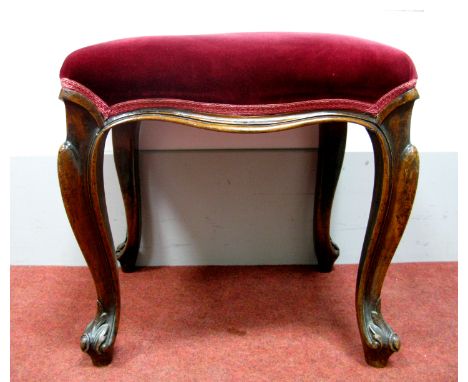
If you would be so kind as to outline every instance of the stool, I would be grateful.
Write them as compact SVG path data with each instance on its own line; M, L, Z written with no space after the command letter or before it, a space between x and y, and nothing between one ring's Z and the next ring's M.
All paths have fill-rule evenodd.
M313 219L315 248L319 271L330 272L340 251L330 237L330 212L343 159L348 121L365 127L373 144L375 163L375 177L372 204L358 271L355 303L359 330L367 362L372 366L383 367L392 353L399 350L400 339L381 315L381 291L386 272L408 221L417 185L419 163L417 150L410 142L410 121L413 103L419 97L415 87L417 75L411 59L399 50L367 40L337 35L298 33L243 33L222 35L146 37L120 40L87 47L74 52L66 58L60 73L62 89L60 96L66 107L67 137L58 154L58 173L64 205L75 236L91 272L97 292L97 312L81 338L81 348L90 355L95 365L110 364L119 323L120 297L117 259L124 272L133 272L139 250L141 231L141 207L138 162L139 129L141 120L170 121L198 128L233 133L270 133L318 123L319 135L318 168ZM124 202L127 224L127 239L115 249L110 231L103 186L103 152L107 134L112 129L114 158Z

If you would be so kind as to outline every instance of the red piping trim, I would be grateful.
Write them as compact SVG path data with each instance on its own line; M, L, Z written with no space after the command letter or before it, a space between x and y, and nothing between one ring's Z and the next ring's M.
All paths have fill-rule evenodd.
M107 119L110 111L110 107L98 96L92 91L88 88L75 81L65 78L61 78L61 84L62 88L70 90L75 91L83 95L91 101L97 108L102 115Z
M61 84L63 88L75 91L87 97L90 101L94 103L105 119L123 113L145 108L173 108L181 110L188 110L201 113L252 116L303 112L317 110L348 110L362 112L376 116L381 111L395 98L416 86L416 79L411 80L393 89L385 94L374 103L369 103L355 100L345 99L324 99L287 103L271 104L249 105L240 105L198 102L186 100L174 99L140 99L122 102L111 106L107 105L103 100L88 88L75 81L65 78L61 78Z

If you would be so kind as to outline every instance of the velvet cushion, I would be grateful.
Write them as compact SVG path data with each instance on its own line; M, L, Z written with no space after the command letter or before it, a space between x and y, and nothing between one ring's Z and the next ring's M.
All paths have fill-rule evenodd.
M60 73L63 87L89 93L102 101L101 109L107 108L107 114L116 112L114 106L128 104L119 110L155 105L173 105L186 109L198 109L205 104L206 111L215 111L245 114L262 114L260 106L271 105L279 110L288 110L287 105L304 104L304 108L317 109L306 106L322 101L330 101L340 105L340 101L350 101L341 108L363 111L364 105L376 105L387 93L401 93L414 86L417 75L411 59L402 51L377 43L353 37L323 34L297 33L242 33L214 35L143 37L119 40L91 46L75 51L66 58ZM213 109L209 104L219 105Z

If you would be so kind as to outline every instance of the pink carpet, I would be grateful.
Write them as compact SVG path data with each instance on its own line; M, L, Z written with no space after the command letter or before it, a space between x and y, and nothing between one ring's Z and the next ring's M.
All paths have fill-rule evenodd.
M121 274L122 314L113 363L106 367L94 368L88 356L80 351L79 339L86 325L94 315L95 301L94 287L87 269L79 267L11 267L11 381L346 381L457 381L457 263L393 264L387 276L382 298L384 315L402 339L401 351L393 355L386 369L375 369L365 364L355 317L354 294L357 265L336 266L331 274L316 273L306 266L226 267L177 267L145 268L134 274Z

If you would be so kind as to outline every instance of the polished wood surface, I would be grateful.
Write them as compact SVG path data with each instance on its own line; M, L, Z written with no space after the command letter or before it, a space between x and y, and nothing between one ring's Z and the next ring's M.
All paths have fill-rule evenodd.
M107 132L102 132L102 120L98 119L81 105L65 100L67 123L67 139L60 149L58 157L58 173L62 196L66 211L75 236L88 265L95 284L97 295L97 311L94 320L90 322L81 338L81 348L89 354L96 365L108 364L111 360L113 347L118 327L120 308L120 299L119 282L112 236L110 229L104 195L103 176L103 157L104 145Z
M371 365L378 367L385 366L389 356L400 348L400 340L398 336L383 318L381 311L381 290L387 270L401 238L407 223L412 207L417 185L419 170L419 158L417 150L410 142L410 119L414 100L400 105L388 114L375 131L368 131L374 148L375 168L375 179L372 204L358 272L356 295L356 310L361 337L367 362Z
M125 241L118 246L116 250L117 258L124 272L130 272L134 271L140 245L141 235L141 202L139 172L139 140L140 122L130 122L118 126L112 130L114 160L117 172L125 209L127 225L127 232Z
M59 179L65 206L74 233L90 269L96 288L98 305L95 318L87 327L81 341L81 348L88 353L97 366L110 363L119 322L120 298L117 264L117 258L126 272L134 270L139 248L141 232L141 207L138 170L138 142L139 122L143 120L164 120L210 130L243 133L273 132L319 123L320 139L314 218L315 249L321 271L330 271L339 253L337 245L330 238L330 216L334 194L344 155L347 123L359 124L366 128L373 144L375 159L375 184L371 211L359 267L356 294L356 313L366 360L372 366L383 367L392 353L399 350L400 339L382 317L380 295L386 272L405 228L411 210L417 184L419 163L417 151L409 140L411 110L418 93L413 89L397 98L376 117L352 112L329 110L295 114L248 117L211 115L171 109L144 109L104 119L92 102L81 94L68 90L62 90L61 97L65 102L67 117L67 138L60 150L58 160ZM125 207L127 223L127 238L115 252L109 226L103 188L102 169L104 141L112 128L115 160Z
M330 236L330 229L331 211L336 188L341 170L345 151L347 131L347 124L343 122L332 122L319 125L319 142L317 172L316 183L314 207L314 245L319 271L328 272L332 270L334 262L339 257L339 248L332 240Z

